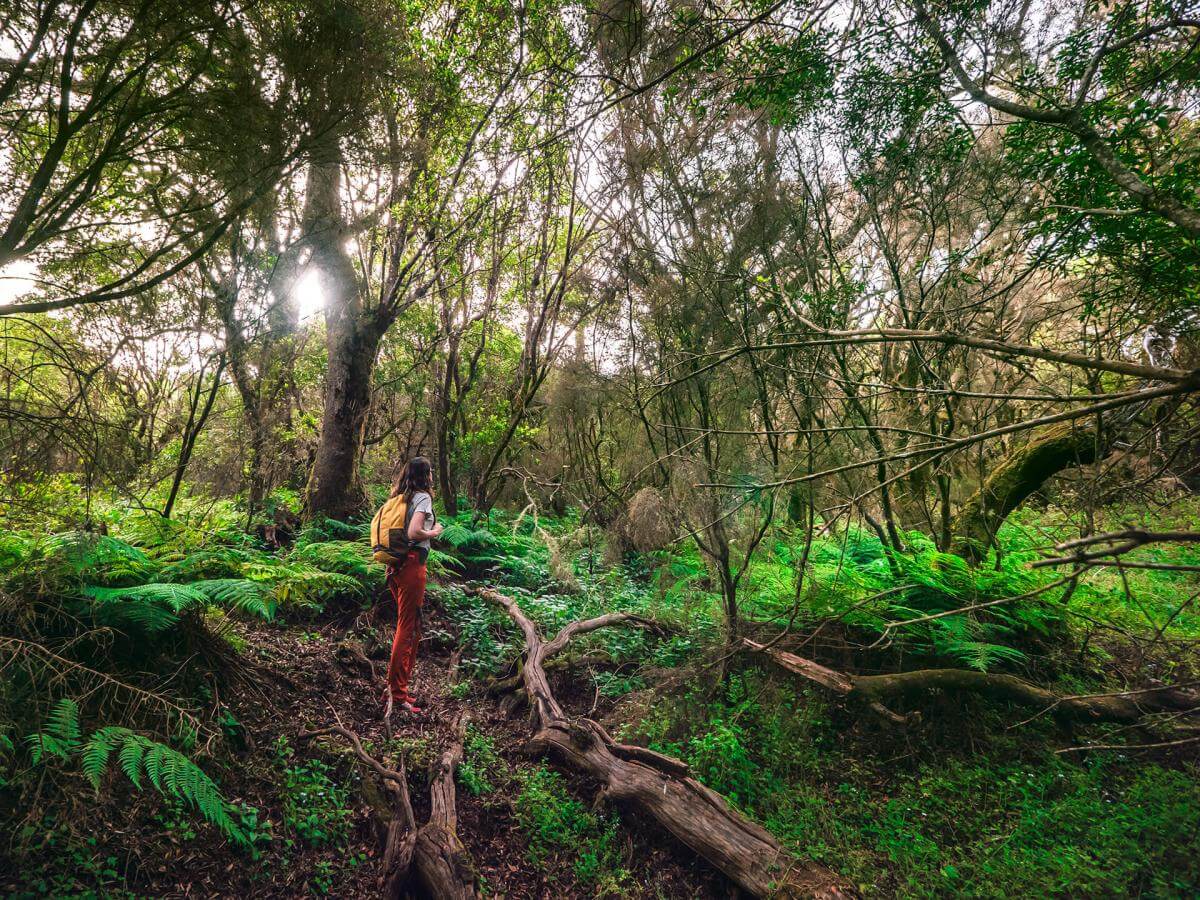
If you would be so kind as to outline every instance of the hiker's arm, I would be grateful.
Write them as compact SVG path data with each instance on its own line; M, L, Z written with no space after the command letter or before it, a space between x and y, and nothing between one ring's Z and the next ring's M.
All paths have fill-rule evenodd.
M444 527L440 524L435 524L431 530L426 530L423 526L432 514L420 511L414 514L409 524L408 537L413 541L420 541L433 539L438 537L442 532Z

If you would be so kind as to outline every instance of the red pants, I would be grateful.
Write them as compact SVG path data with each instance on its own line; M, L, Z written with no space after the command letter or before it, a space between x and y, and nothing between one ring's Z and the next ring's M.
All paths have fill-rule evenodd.
M387 585L396 603L397 622L387 675L387 686L393 699L400 702L407 698L410 679L415 665L420 632L420 612L423 605L426 585L426 566L416 552L411 552L402 567L388 566Z

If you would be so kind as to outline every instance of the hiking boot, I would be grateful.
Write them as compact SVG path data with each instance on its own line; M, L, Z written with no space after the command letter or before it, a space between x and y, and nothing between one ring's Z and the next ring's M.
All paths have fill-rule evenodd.
M398 710L407 714L417 716L425 714L425 709L418 705L412 697L406 697L405 699L397 701L395 705Z

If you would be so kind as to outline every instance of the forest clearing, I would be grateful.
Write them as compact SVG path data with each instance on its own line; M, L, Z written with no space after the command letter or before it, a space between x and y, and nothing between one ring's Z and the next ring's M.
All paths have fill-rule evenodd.
M531 0L0 0L0 896L15 897L727 898L732 897L1197 897L1200 872L1200 13L1186 2Z

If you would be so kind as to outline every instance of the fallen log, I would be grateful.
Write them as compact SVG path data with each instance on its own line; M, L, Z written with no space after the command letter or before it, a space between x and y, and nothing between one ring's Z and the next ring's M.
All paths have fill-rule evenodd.
M1189 712L1200 708L1200 699L1170 686L1093 695L1060 695L1015 676L957 669L930 669L883 675L851 675L828 668L814 661L743 638L743 645L752 651L765 654L782 668L816 683L848 699L865 701L872 709L893 721L902 722L909 718L897 714L884 705L884 701L917 697L930 690L978 694L1028 707L1035 707L1063 721L1134 723L1150 712Z
M429 821L418 829L412 807L403 759L398 770L388 768L365 751L357 734L341 726L301 733L302 740L336 733L347 740L367 775L374 776L375 787L364 791L383 828L383 848L379 890L384 900L398 900L411 894L410 887L415 886L419 895L439 900L473 900L478 897L478 878L471 856L457 835L456 795L454 772L462 758L467 716L463 712L454 723L454 740L435 765L431 774L431 811ZM382 801L383 793L390 799L390 803ZM369 777L364 784L372 785Z
M564 648L574 636L616 624L628 623L645 627L645 620L619 612L568 624L550 641L543 640L536 626L512 599L489 589L477 590L478 595L503 607L525 636L526 656L521 673L536 730L530 749L552 753L565 764L600 781L600 799L624 802L646 814L754 897L805 897L836 898L856 896L852 886L821 864L792 857L769 832L742 816L721 796L687 774L687 766L680 761L646 749L618 743L593 719L568 716L551 693L544 666L547 659Z
M335 734L345 739L364 770L364 793L375 812L377 821L382 827L382 861L379 883L380 895L387 900L400 900L405 894L415 854L418 834L408 788L407 775L403 757L398 770L388 768L365 751L357 734L342 726L331 726L324 729L302 732L298 738L305 740ZM372 784L372 774L377 784Z
M478 876L471 857L457 835L456 791L454 778L456 767L462 761L467 715L459 714L454 726L454 741L435 765L431 774L431 810L429 820L417 833L414 858L417 877L425 892L436 900L467 900L478 897Z

